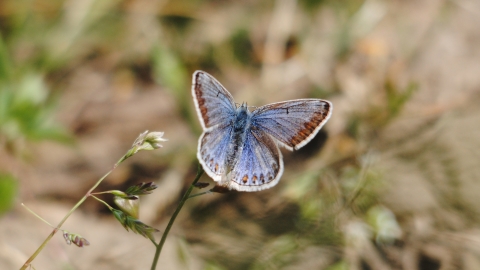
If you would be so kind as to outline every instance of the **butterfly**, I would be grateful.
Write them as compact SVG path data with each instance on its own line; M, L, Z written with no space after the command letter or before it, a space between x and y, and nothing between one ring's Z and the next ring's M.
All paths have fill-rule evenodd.
M197 71L193 73L192 86L192 94L196 109L203 131L198 143L197 157L205 172L220 186L233 190L250 192L264 190L276 185L283 173L284 167L282 156L278 146L282 146L291 151L299 149L313 139L332 114L333 105L330 101L318 99L300 99L274 103L259 107L250 112L245 102L237 106L231 94L211 75L203 71Z

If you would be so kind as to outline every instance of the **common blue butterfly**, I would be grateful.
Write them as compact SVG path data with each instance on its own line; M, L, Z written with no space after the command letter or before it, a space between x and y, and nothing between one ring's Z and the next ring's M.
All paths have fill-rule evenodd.
M282 146L291 151L299 149L313 139L332 114L333 105L329 101L318 99L300 99L274 103L259 107L250 112L245 102L237 107L232 96L214 77L203 71L197 71L193 74L192 85L192 93L197 113L204 132L199 139L197 156L203 168L208 175L221 186L240 191L258 191L270 188L277 184L284 170L283 160L278 145Z

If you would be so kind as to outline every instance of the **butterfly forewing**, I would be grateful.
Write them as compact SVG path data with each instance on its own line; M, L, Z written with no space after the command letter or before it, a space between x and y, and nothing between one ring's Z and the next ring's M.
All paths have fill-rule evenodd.
M198 115L199 115L201 124L204 129L220 124L224 124L231 121L235 113L235 104L232 96L217 80L207 73L201 71L197 71L193 74L192 89L192 93Z
M266 132L272 136L288 149L292 150L296 150L300 148L310 141L327 121L331 115L332 109L332 105L329 101L317 99L301 99L269 104L259 108L252 113L252 125Z

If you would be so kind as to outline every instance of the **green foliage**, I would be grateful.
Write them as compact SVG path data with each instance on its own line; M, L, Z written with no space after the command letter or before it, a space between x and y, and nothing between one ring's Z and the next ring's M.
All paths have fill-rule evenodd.
M389 113L387 121L392 119L392 118L396 117L406 103L411 98L413 93L418 89L418 83L411 82L407 85L405 89L400 90L392 81L388 80L385 84L385 88L387 95L387 102L386 102Z
M294 258L299 247L297 241L293 235L284 235L275 239L271 242L267 244L266 248L264 250L269 252L265 252L259 258L252 266L251 269L281 269L290 264Z
M348 264L345 260L342 260L332 265L325 269L328 270L347 270L349 269Z
M245 29L239 29L231 36L230 45L232 49L233 55L237 61L243 65L250 65L256 62L252 44L250 40L249 32Z
M0 172L0 216L6 212L13 206L15 198L17 194L18 187L18 183L17 181L12 175Z
M115 209L112 208L110 209L115 217L122 225L127 231L132 230L134 233L139 234L149 239L154 242L155 241L153 233L158 232L158 230L152 227L145 224L139 220L134 218L134 217L128 215L122 211Z
M204 268L202 269L207 270L225 270L229 268L222 267L221 265L220 265L214 262L211 262L207 261L206 263L205 261Z
M11 71L12 65L9 56L8 57L9 53L6 44L5 44L2 36L0 34L0 81L6 81L10 78L12 70Z
M94 40L97 45L108 39L113 40L114 36L105 34L108 27L110 33L119 33L112 30L119 27L115 9L120 1L114 0L80 2L67 5L62 1L50 1L41 5L33 5L24 1L4 1L0 6L4 11L2 15L2 34L0 38L0 136L6 137L7 145L11 148L15 141L24 140L29 141L46 140L54 140L62 142L71 142L72 140L66 131L58 124L54 122L53 114L56 108L55 99L51 92L52 87L47 78L60 70L64 73L70 64L79 57L83 57L86 51L93 47L84 45Z
M44 75L40 72L30 67L24 67L20 68L10 57L11 53L3 38L0 35L0 136L5 137L7 144L11 147L14 142L23 140L32 141L48 139L64 142L69 142L70 138L64 129L53 121L53 113L55 108L55 104L50 95L49 87L46 82Z
M182 98L186 96L185 89L188 89L189 84L186 78L190 77L182 63L181 59L176 55L174 51L158 43L154 48L151 53L152 53L152 63L154 72L154 76L157 82L161 85L165 86L166 90L170 90L178 99Z
M41 75L33 73L31 74L25 74L20 78L11 82L0 82L0 131L7 139L7 141L14 141L19 139L36 140L50 139L68 143L70 139L65 130L53 122L54 103L48 99L48 90Z
M387 125L399 115L403 109L405 105L411 98L418 88L418 84L412 81L405 88L401 89L392 81L387 79L384 84L383 95L384 102L379 106L372 106L365 112L358 114L353 114L348 120L347 133L355 139L367 139L371 136L375 136L376 132Z
M164 89L171 92L171 94L175 97L181 116L188 121L191 127L196 119L192 115L190 106L191 104L189 100L190 92L185 90L190 88L189 79L190 75L185 67L181 58L172 49L167 47L160 43L155 44L151 52L151 57L154 80L160 85L165 87Z

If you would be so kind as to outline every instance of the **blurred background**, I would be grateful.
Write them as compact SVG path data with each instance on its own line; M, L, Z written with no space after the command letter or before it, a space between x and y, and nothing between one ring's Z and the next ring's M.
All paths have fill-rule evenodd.
M153 181L160 187L151 195L142 197L140 220L163 231L179 200L196 174L196 143L201 132L191 96L191 75L197 68L213 74L232 94L237 102L256 106L296 98L321 98L334 102L333 116L314 140L295 153L284 151L285 173L277 186L263 192L210 194L188 200L168 238L159 266L164 269L480 269L480 165L480 2L476 0L373 0L179 1L157 0L2 0L0 4L0 269L18 269L50 233L52 229L21 207L21 202L55 225L85 193L128 150L138 134L146 130L163 131L168 140L160 150L139 153L119 166L96 190L123 189L141 182ZM82 249L67 245L58 233L33 263L34 269L149 269L155 251L149 240L124 230L105 206L89 198L69 219L62 228L86 237L91 245ZM213 183L205 174L201 181Z

